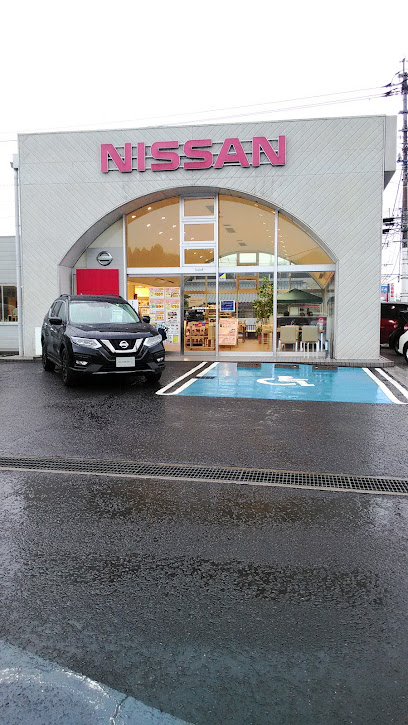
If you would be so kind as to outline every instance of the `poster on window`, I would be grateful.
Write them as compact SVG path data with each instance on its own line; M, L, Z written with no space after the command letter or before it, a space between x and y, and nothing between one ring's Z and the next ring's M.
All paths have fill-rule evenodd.
M165 295L164 294L164 288L149 287L149 297L155 299L163 299Z
M237 342L238 330L238 318L233 318L231 319L228 318L219 320L219 346L236 346Z

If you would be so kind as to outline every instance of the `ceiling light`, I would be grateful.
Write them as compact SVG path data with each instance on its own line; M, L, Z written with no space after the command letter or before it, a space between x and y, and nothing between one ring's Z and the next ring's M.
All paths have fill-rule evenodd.
M149 227L152 225L149 223L145 226Z
M159 234L160 235L164 232L160 231Z
M167 217L163 216L162 219L163 220Z
M174 238L170 238L170 241L174 240L172 239Z
M174 229L176 226L176 224L175 224L172 225Z
M136 216L134 215L132 215L132 219L136 218Z
M150 206L149 205L148 210L151 210L152 207Z

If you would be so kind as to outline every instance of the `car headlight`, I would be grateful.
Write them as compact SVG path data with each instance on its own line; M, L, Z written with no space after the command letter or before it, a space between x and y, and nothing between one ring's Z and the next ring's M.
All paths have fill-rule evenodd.
M72 343L73 343L79 346L82 346L95 349L101 347L101 345L98 340L94 339L79 337L71 337Z
M162 337L160 334L152 337L146 338L144 339L143 344L147 347L153 347L158 344L162 343Z

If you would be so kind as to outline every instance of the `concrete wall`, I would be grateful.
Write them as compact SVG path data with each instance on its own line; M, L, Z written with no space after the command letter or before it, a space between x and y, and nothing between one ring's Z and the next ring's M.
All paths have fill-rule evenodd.
M0 284L11 285L16 285L16 265L15 238L10 236L0 237ZM4 323L0 322L0 351L18 351L18 331L16 323Z
M35 326L39 326L50 303L59 293L57 269L60 263L73 265L88 244L119 218L123 210L130 211L132 201L148 195L169 195L169 189L180 191L189 187L231 190L264 200L290 214L321 240L338 260L338 286L335 330L337 359L378 359L379 343L382 201L386 131L386 117L359 117L141 129L28 135L19 136L23 265L25 353L32 354ZM225 138L234 137L247 140L256 135L276 138L283 133L287 138L287 164L280 167L265 165L255 168L228 165L221 169L187 171L182 168L171 172L102 173L100 169L100 143L111 143L117 146L144 141L148 148L154 141L177 140L183 143L190 139L211 138L215 152ZM68 264L65 256L80 238L87 243Z

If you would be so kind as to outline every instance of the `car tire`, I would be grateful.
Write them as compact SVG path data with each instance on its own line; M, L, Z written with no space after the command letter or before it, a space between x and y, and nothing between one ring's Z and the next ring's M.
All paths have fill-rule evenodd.
M66 387L70 387L76 384L77 379L76 375L72 371L69 366L69 359L67 350L64 347L61 354L61 361L62 379L63 383Z
M55 364L49 360L48 356L47 355L44 343L42 343L42 365L44 370L48 372L52 372L55 368Z
M158 383L162 375L162 371L155 373L157 372L146 373L145 376L147 382L152 384L157 383Z
M405 359L408 365L408 345L406 345L404 349L403 353L405 357Z

